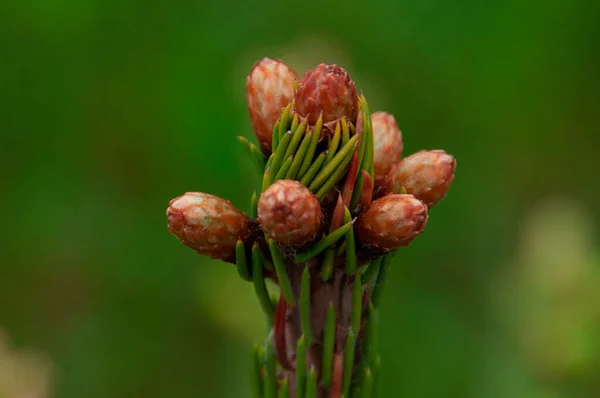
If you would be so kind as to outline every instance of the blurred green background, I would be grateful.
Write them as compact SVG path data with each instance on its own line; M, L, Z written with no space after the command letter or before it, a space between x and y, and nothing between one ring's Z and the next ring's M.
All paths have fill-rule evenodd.
M404 134L405 155L421 149L445 149L457 157L456 180L447 198L433 210L425 233L396 257L381 316L380 342L383 356L384 397L583 398L600 396L600 177L600 79L600 4L596 1L478 1L300 2L85 0L5 0L0 3L0 204L4 210L0 241L0 394L2 398L248 397L249 347L265 337L264 323L250 284L241 281L232 266L202 258L183 246L166 230L165 209L170 199L187 191L204 191L225 197L247 212L250 194L259 181L235 136L252 136L244 98L245 77L255 61L266 55L281 58L301 72L323 62L345 66L376 110L393 112Z

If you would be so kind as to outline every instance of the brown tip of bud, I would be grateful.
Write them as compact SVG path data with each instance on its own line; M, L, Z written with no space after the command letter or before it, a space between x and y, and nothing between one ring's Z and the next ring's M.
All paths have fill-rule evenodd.
M394 164L398 164L403 148L402 134L393 115L385 112L377 112L371 115L373 132L374 150L374 164L375 180L377 184L383 183L386 176Z
M344 69L336 65L330 65L320 64L315 69L307 71L299 84L295 94L296 106L297 112L302 116L308 116L310 123L315 124L322 111L324 124L337 120L343 117L352 121L356 119L358 104L355 84Z
M385 251L390 251L410 244L414 238L423 232L428 219L427 206L412 195L404 194L389 194L373 202L370 207L360 214L357 221L356 231L361 242L366 245Z
M232 261L235 256L236 242L249 234L249 218L237 209L228 201L213 195L195 192L190 192L171 200L167 210L168 226L171 233L181 240L183 244L195 250L199 253L217 259Z
M408 194L411 194L422 201L430 208L444 198L448 190L454 179L454 174L456 163L455 158L442 150L437 150L425 151L423 150L403 159L400 163L392 168L387 177L386 183L391 192L401 192L403 186Z
M255 63L246 81L246 99L252 125L254 131L263 150L271 151L272 131L273 127L280 115L282 109L290 103L294 97L294 83L297 79L297 73L280 60L269 58L265 58Z
M262 193L258 205L258 220L266 232L275 240L284 245L301 245L315 238L322 221L322 213L320 204L316 196L311 193L307 187L297 181L289 180L279 180Z

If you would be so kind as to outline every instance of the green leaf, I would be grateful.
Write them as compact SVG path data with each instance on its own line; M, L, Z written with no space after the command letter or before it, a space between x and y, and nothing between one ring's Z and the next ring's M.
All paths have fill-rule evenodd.
M364 374L361 389L361 393L360 397L363 398L372 398L373 381L373 377L371 371L369 367L367 367L364 372Z
M236 244L236 261L237 269L238 273L242 279L248 281L252 281L252 277L248 268L246 257L244 243L239 239Z
M349 276L355 274L357 265L357 257L355 247L355 241L353 228L349 228L345 234L346 252L346 271ZM349 210L345 207L344 220L347 223L351 221L351 215Z
M381 359L379 355L375 358L375 361L373 371L373 393L371 397L376 398L380 396L380 388L381 380L380 382L381 364Z
M345 253L346 251L346 244L345 239L339 246L336 251L336 256L339 256Z
M303 185L308 186L311 182L322 166L326 158L327 152L325 151L320 154L312 164L310 167L302 177L300 181Z
M322 201L333 187L340 181L347 171L347 167L352 159L353 152L349 152L343 160L325 182L319 189L315 195L316 195L319 201Z
M261 175L264 173L265 165L265 157L263 153L257 148L255 144L251 143L248 139L242 136L237 137L238 140L246 150L249 154L258 171L259 175Z
M350 209L355 210L360 201L363 188L364 178L362 172L359 171L356 180L354 190L353 188L350 206Z
M291 140L286 150L284 157L285 158L296 152L297 149L304 136L304 133L308 120L306 119L293 131Z
M299 120L298 114L295 113L293 117L290 129L292 132L295 131L298 126Z
M309 188L313 193L317 191L325 182L330 175L336 170L348 155L349 153L353 151L357 142L358 136L356 136L351 138L347 144L332 158L330 162L325 165L323 169L319 172L310 185Z
M289 391L288 380L284 378L280 381L280 385L278 394L278 398L289 398Z
M306 394L306 353L305 338L303 334L297 342L296 355L296 398L304 398Z
M292 164L286 175L286 179L292 179L292 180L296 179L299 170L306 157L307 151L309 147L312 140L312 133L308 132L304 137L300 146L295 156Z
M343 375L342 389L342 393L344 397L349 397L350 387L352 379L355 351L355 337L352 331L349 331L346 340L344 352Z
M328 148L328 154L327 158L325 162L327 163L332 159L336 152L338 148L341 138L341 127L339 121L336 125L333 137L330 137Z
M391 267L390 254L387 254L382 261L377 279L372 291L371 296L371 302L375 308L379 308L380 303L385 286L386 285L389 273Z
M325 253L323 260L322 268L321 273L321 277L323 281L328 281L331 277L333 272L334 266L334 262L336 254L336 251L334 247L330 247Z
M274 125L273 129L272 138L272 152L273 154L276 150L278 145L279 139L279 127L280 123L278 119Z
M332 233L323 238L309 249L306 251L298 254L295 258L296 263L300 264L304 263L319 254L330 246L342 237L347 231L353 227L354 220L352 220L345 224Z
M274 313L274 309L267 290L263 276L263 268L261 263L260 250L257 243L255 242L252 248L252 272L255 291L267 320L269 327L273 324Z
M350 133L348 123L345 118L342 118L341 122L342 128L342 146L343 146L348 142L350 137Z
M275 352L272 339L269 338L266 345L265 350L265 383L264 381L265 398L276 398L277 394L277 386L276 363L276 359Z
M281 256L276 242L272 239L268 239L268 245L272 256L275 269L278 279L282 295L288 304L293 307L295 306L295 299L292 290L290 281L288 277L285 265Z
M312 135L309 147L306 154L305 158L302 164L298 173L298 178L301 179L307 171L312 163L315 152L319 141L322 124L322 116L321 114L315 126L311 131L311 135Z
M369 306L366 330L366 334L363 346L364 348L364 357L365 361L369 366L373 366L374 364L377 353L377 349L378 337L377 332L379 319L378 318L378 312L371 302Z
M257 213L258 199L259 199L257 194L255 190L251 198L250 211L250 216L251 218L256 219L257 217Z
M324 330L323 344L322 383L324 387L328 389L331 387L333 367L333 360L335 340L336 322L336 316L334 307L332 303L330 303L326 315Z
M271 166L273 162L275 155L273 154L272 153L268 160L265 168L265 172L263 176L262 187L261 193L262 192L263 192L268 188L270 184L271 174Z
M280 138L279 142L281 145L281 139L285 133L289 130L290 130L291 125L291 118L292 120L291 113L290 114L293 104L294 103L289 103L283 110L280 117L279 122L280 120L279 127L279 138ZM279 146L277 149L279 150Z
M308 267L305 266L302 273L300 289L300 309L301 325L302 331L305 337L305 341L308 348L312 345L312 333L310 313L310 307L311 303L310 296L311 291L310 280L310 273Z
M352 330L354 335L358 336L360 329L361 322L362 316L362 297L363 291L362 286L361 279L360 275L356 275L354 282L352 294L352 301L351 324Z
M306 398L317 398L317 380L316 371L313 365L311 368L308 373L307 379Z
M273 182L283 179L284 179L293 162L294 155L292 154L286 159L278 172L276 176L273 180Z
M261 372L262 365L263 355L261 348L256 344L254 344L252 352L252 365L251 378L252 398L263 398L263 378Z
M281 137L277 150L274 154L274 157L270 169L271 174L271 178L269 182L269 186L273 182L275 177L285 158L284 157L285 153L290 141L292 136L291 132L288 132Z
M364 284L367 284L372 282L375 277L378 273L383 259L383 256L381 256L377 258L373 260L372 260L362 278Z
M366 100L364 96L365 95L361 95L361 101L363 112L362 111L363 119L363 134L365 138L365 152L362 164L360 169L367 171L370 175L373 183L374 179L374 145L373 138L372 123L369 108Z

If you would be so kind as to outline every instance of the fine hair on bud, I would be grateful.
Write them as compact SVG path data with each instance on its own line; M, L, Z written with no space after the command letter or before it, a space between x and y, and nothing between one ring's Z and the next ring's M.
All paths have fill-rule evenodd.
M271 238L284 245L298 246L314 239L321 226L322 220L322 212L320 204L316 196L311 193L309 189L298 181L290 180L279 180L269 187L266 191L261 194L258 205L258 221Z
M242 239L249 235L249 218L226 200L210 194L195 192L189 192L181 196L171 200L167 211L168 227L171 233L181 240L183 244L193 249L201 254L226 261L234 261L237 239Z
M406 193L412 194L418 199L424 202L430 209L444 198L454 179L454 173L456 165L455 158L442 150L433 150L427 151L423 150L403 159L400 163L392 168L387 176L386 183L390 192L399 193L404 189Z
M359 216L356 225L356 232L361 243L385 251L390 251L410 244L424 229L428 219L427 206L411 194L389 194L376 200L363 212Z

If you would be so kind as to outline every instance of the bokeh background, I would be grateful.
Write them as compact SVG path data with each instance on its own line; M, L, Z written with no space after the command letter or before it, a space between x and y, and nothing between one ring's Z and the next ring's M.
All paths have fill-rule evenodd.
M232 266L202 258L183 246L166 230L165 208L170 199L187 191L205 191L227 198L246 212L258 178L235 136L252 136L244 99L245 78L255 60L267 55L281 58L301 72L323 61L346 67L375 109L393 112L404 134L405 155L424 148L449 150L458 160L456 179L448 197L433 210L425 233L396 257L381 316L380 342L383 355L383 397L564 398L600 397L600 161L599 70L600 4L596 1L456 1L322 2L314 0L290 3L268 1L4 0L0 4L0 203L3 213L0 234L0 394L2 398L248 397L249 347L265 337L264 323L250 284L241 281Z

